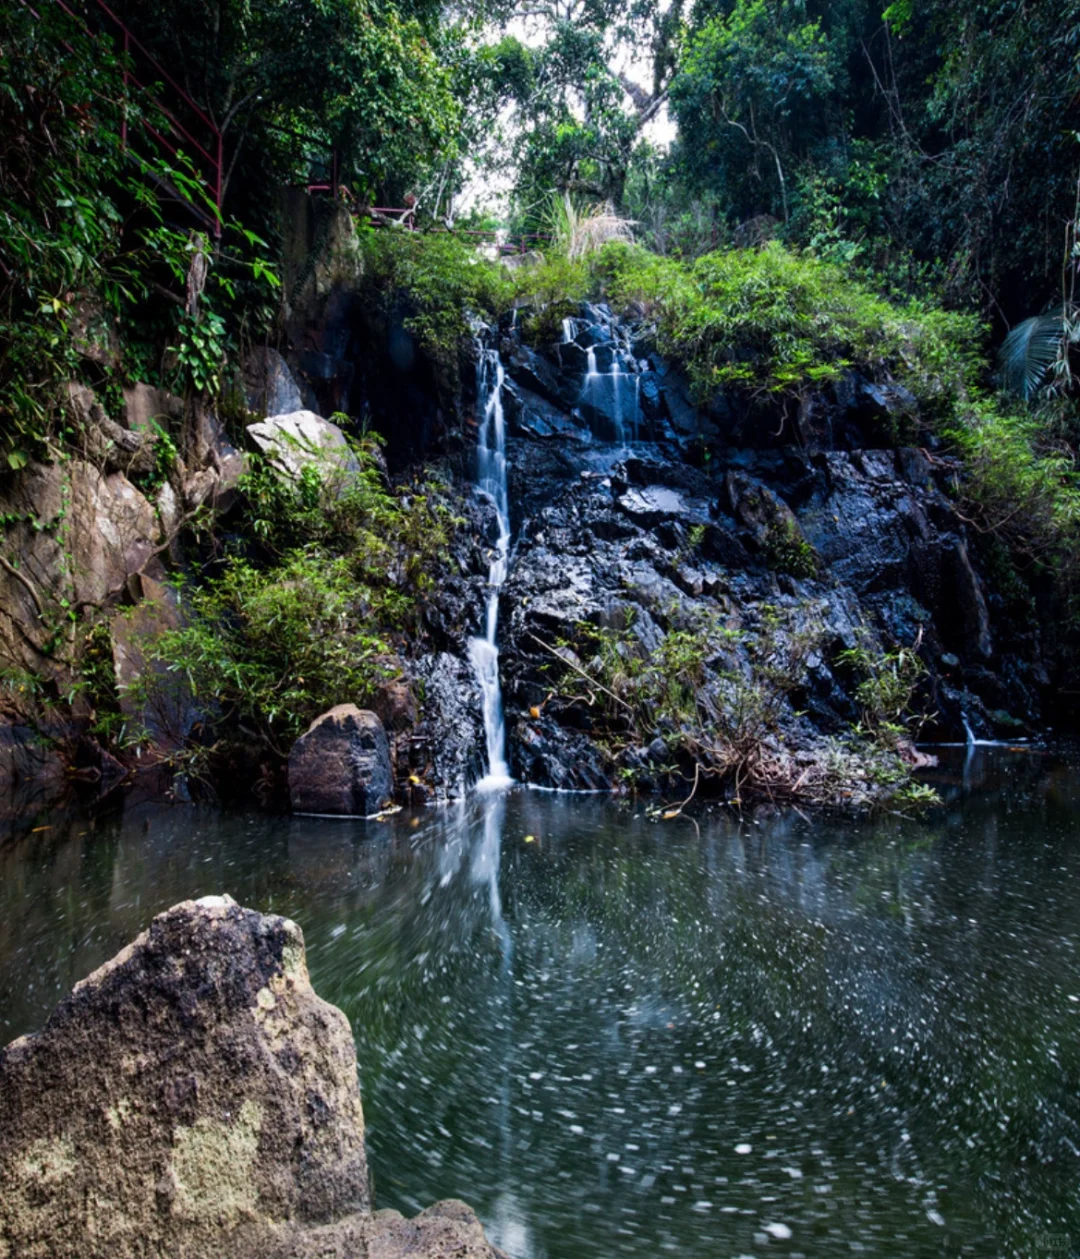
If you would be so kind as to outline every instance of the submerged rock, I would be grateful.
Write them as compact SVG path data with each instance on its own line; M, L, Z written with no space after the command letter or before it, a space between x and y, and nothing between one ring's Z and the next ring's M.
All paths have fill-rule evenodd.
M452 1199L434 1204L410 1220L391 1210L380 1210L371 1215L354 1215L339 1223L300 1233L288 1248L275 1253L272 1259L506 1259L486 1239L481 1223L471 1208L461 1201Z
M14 1041L0 1056L0 1255L47 1255L52 1259L128 1259L159 1254L194 1259L225 1252L237 1259L341 1255L391 1259L398 1255L496 1257L472 1211L460 1203L442 1203L409 1223L391 1211L372 1215L353 1037L344 1014L315 995L307 974L302 932L295 922L241 908L227 896L183 902L155 918L146 932L72 990L39 1034Z
M381 721L375 713L348 704L335 707L315 720L305 734L294 744L289 756L289 787L292 806L296 812L367 816L378 812L393 797L394 785L388 741Z

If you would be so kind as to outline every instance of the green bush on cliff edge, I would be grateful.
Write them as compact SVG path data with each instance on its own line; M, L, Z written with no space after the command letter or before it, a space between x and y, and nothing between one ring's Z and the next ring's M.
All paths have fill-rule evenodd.
M342 702L371 703L380 683L400 674L402 642L423 639L422 602L441 569L458 519L452 514L446 488L433 482L411 484L397 491L385 485L373 442L354 444L358 471L325 480L310 468L297 480L281 475L267 458L254 456L241 485L246 503L232 550L211 565L187 592L185 625L157 637L148 651L172 678L181 678L204 716L210 739L240 731L276 756L285 756L293 740L326 708ZM198 771L209 750L205 745L188 754L189 765ZM150 673L142 685L153 689L160 680Z

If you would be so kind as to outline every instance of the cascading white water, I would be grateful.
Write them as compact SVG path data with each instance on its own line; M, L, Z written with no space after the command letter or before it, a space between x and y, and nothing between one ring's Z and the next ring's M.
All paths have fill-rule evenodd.
M583 388L584 395L587 396L598 380L599 376L595 351L595 347L589 346L586 352L587 363L586 364L586 375Z
M505 724L499 676L499 655L496 641L499 593L508 571L510 538L504 417L502 395L504 372L496 350L482 351L481 397L487 395L477 445L477 486L495 505L498 523L498 536L490 567L485 636L473 638L470 643L470 656L481 687L489 773L477 786L482 790L507 784L511 781L505 757Z
M581 393L582 401L611 416L613 431L613 440L620 446L625 446L627 441L627 402L630 402L630 416L631 436L636 436L639 411L640 378L634 374L633 398L628 399L624 396L631 377L624 371L618 348L613 348L611 370L605 374L598 371L595 347L587 347L586 352L586 373ZM610 395L610 407L606 404Z
M621 446L625 445L625 432L621 389L623 382L623 377L620 366L618 350L614 350L613 354L611 374L613 399L612 413L615 433L615 439Z

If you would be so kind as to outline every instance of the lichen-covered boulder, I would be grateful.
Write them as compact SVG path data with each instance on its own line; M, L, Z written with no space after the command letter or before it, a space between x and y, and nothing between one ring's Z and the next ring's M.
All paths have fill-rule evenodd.
M295 812L369 817L378 812L393 798L394 785L389 745L383 725L376 713L345 703L330 710L317 718L291 749L288 768L290 799Z
M250 1254L297 1222L322 1224L370 1206L353 1039L345 1015L316 996L307 977L302 934L294 922L240 908L227 896L181 903L153 920L149 930L74 989L39 1034L12 1042L0 1057L0 1255L79 1256L211 1255L226 1245L232 1255Z
M4 1259L202 1259L224 1253L235 1259L322 1257L498 1259L475 1216L463 1203L440 1203L410 1222L389 1211L372 1215L354 1044L346 1016L316 996L308 980L302 934L295 922L241 908L227 896L181 903L154 919L147 931L74 989L39 1034L19 1039L0 1052L0 1256Z
M282 473L298 480L306 467L314 468L323 481L340 482L359 470L359 465L340 428L311 411L301 410L289 414L277 415L247 426L247 433L256 445Z

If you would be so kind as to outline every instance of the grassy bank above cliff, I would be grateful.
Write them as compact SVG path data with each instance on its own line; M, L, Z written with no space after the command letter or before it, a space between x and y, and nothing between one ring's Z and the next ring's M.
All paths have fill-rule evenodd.
M768 419L779 405L794 406L835 386L850 371L903 387L913 404L873 444L920 444L929 440L961 461L951 492L977 532L1001 543L1020 581L1047 576L1055 586L1065 620L1054 633L1071 632L1075 575L1080 562L1080 492L1074 452L1080 428L1071 399L1058 397L1037 407L999 392L985 327L977 316L913 299L901 305L839 265L772 243L759 248L719 250L688 262L615 241L576 261L557 252L513 270L481 259L467 237L374 231L362 238L366 284L375 301L398 303L405 312L405 324L427 354L448 363L471 341L473 317L495 320L516 309L522 334L536 343L558 339L563 319L578 313L583 300L607 301L615 311L640 323L661 354L685 370L702 404L720 391Z

